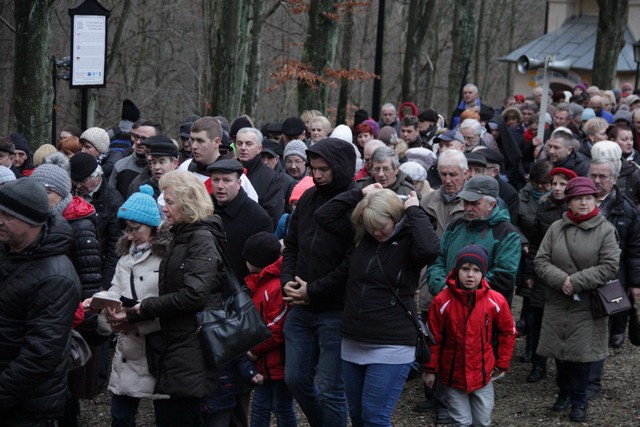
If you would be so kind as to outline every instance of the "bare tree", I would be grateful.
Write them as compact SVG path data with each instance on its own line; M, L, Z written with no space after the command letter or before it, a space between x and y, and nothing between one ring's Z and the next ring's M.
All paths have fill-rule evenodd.
M345 13L341 27L342 41L340 63L341 68L346 69L351 68L352 46L354 18L354 13L352 8L348 8ZM347 107L349 98L350 88L350 81L346 78L340 79L340 85L337 110L335 124L341 124L346 122Z
M420 48L423 44L428 27L427 23L432 16L435 8L435 0L410 0L408 9L405 51L403 62L402 80L401 89L401 98L404 100L416 100L416 87L411 87L415 70L420 52Z
M465 83L470 69L475 37L475 27L474 12L475 2L471 0L454 0L453 23L451 33L451 37L453 49L449 70L448 95L447 111L453 110L459 98L462 88Z
M604 0L597 0L599 8L599 14L597 35L593 66L593 84L602 88L611 88L616 74L618 56L624 45L624 32L629 10L629 0L618 0L614 1Z
M48 125L52 106L50 69L49 64L51 38L52 34L50 24L51 9L56 0L35 0L31 1L15 0L14 5L14 12L16 29L15 42L15 54L13 88L13 110L17 131L24 135L34 148L48 141Z

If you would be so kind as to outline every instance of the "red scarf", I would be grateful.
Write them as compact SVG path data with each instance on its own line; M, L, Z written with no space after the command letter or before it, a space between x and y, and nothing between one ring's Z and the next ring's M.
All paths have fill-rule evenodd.
M569 210L567 210L567 216L570 220L576 224L579 224L585 221L589 220L593 218L597 215L599 214L599 208L596 206L593 211L585 215L575 215Z

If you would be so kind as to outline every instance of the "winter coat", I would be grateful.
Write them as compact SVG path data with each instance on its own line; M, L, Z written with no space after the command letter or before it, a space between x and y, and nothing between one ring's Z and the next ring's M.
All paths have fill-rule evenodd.
M519 199L518 218L517 225L528 241L531 240L531 236L536 214L539 204L534 198L532 192L532 185L530 181L519 191Z
M258 195L259 205L265 210L272 220L272 231L277 226L277 222L284 212L284 190L282 181L278 176L276 172L263 163L260 155L256 155L253 159L243 163L246 169L246 173Z
M477 291L465 291L457 286L457 273L452 271L446 281L447 287L435 297L428 313L428 321L435 343L431 345L431 360L423 367L426 372L439 373L439 381L444 385L470 393L485 386L491 379L491 373L495 367L504 372L508 370L515 342L516 328L507 302L501 294L491 289L484 277ZM494 333L498 334L497 356L491 343Z
M348 275L338 281L346 284L345 304L342 325L342 336L356 341L373 344L415 346L416 342L416 333L414 325L389 289L390 285L394 287L405 305L410 309L412 313L416 313L415 294L421 269L436 258L439 250L439 239L433 228L427 215L421 208L414 206L407 209L404 217L396 227L396 231L387 241L380 243L367 232L350 254L348 262ZM317 211L316 218L317 222L328 229L354 208L363 198L361 189L355 189L337 196Z
M30 246L19 252L10 252L7 246L0 243L0 366L0 423L21 419L52 419L62 414L65 404L69 366L70 332L73 319L80 300L80 282L72 264L65 254L69 251L73 239L71 227L58 215L50 215L38 240Z
M573 150L564 161L558 163L554 163L553 166L555 168L560 167L568 169L574 171L578 176L582 176L584 177L588 176L588 172L590 164L589 162L581 157Z
M314 219L314 213L325 203L340 193L354 188L356 184L353 180L355 169L355 153L347 142L333 138L328 138L310 147L307 151L323 158L329 163L333 173L333 179L329 184L317 185L304 192L292 214L287 235L285 239L281 277L281 284L285 285L288 281L294 281L296 275L307 282L307 290L311 303L302 307L313 311L342 310L344 301L344 294L336 294L328 301L314 301L314 293L322 293L315 281L322 278L340 266L346 253L352 246L352 240L347 236L335 235L321 228ZM350 215L345 215L342 221L350 224Z
M100 241L102 260L102 281L104 289L109 289L119 257L117 256L116 249L117 243L122 231L120 222L117 217L117 213L124 200L116 190L107 184L106 180L102 179L100 186L93 194L93 198L91 202L95 209L97 234Z
M273 233L273 224L271 219L264 209L256 202L250 199L244 189L240 189L236 197L224 206L218 204L212 195L216 214L221 218L226 238L226 242L224 246L224 254L239 280L248 275L248 271L246 265L246 261L242 254L243 247L248 238L259 232L265 231L266 232Z
M601 214L615 227L618 234L621 252L620 257L620 264L617 276L625 288L640 288L640 215L630 200L625 197L616 185L613 190L601 204L600 209Z
M156 380L149 371L146 355L145 340L146 335L160 330L160 323L158 319L136 322L136 330L126 334L120 333L117 337L117 342L108 387L109 391L115 394L141 398L149 398L158 397L153 394ZM165 254L171 235L156 236L150 249L142 253L139 257L135 257L129 253L131 242L126 235L121 237L118 243L118 253L121 257L117 265L110 291L117 295L140 301L146 298L158 296L158 276L160 263ZM132 291L132 285L135 290L135 298Z
M93 206L80 197L74 196L71 201L62 214L63 218L71 225L73 232L73 239L70 252L67 254L72 262L80 280L82 288L81 297L83 300L90 297L95 293L101 290L102 284L102 261L100 243L97 236L95 221L95 210Z
M165 345L165 349L160 358L155 393L169 395L173 398L200 398L213 394L217 386L216 369L210 366L205 360L199 336L195 333L197 328L196 313L206 308L216 309L222 306L222 293L225 286L225 277L223 263L220 255L219 246L224 237L220 219L214 215L192 223L180 223L172 227L173 238L159 267L159 296L147 298L141 301L139 314L127 309L127 317L130 322L159 318Z
M509 217L512 224L516 225L518 224L519 206L520 202L519 199L519 195L515 188L510 184L506 182L499 176L495 178L498 183L499 187L499 198L503 200L505 203L509 213Z
M462 200L455 200L450 203L448 203L442 194L444 190L441 186L439 190L430 192L421 202L421 206L433 220L436 225L436 233L441 236L449 222L461 217L464 215L464 209Z
M280 283L281 257L276 262L264 268L260 273L247 276L245 281L252 294L253 301L272 335L268 340L255 347L250 351L259 359L255 362L258 370L267 380L284 380L284 343L283 328L288 308L287 304L283 302L283 295Z
M411 191L416 191L412 181L410 177L403 172L402 170L398 170L396 180L392 186L387 188L399 195L405 196L409 196ZM377 182L373 176L369 176L359 182L363 188L369 185Z
M488 218L481 220L476 219L469 221L462 217L450 223L440 238L441 247L440 254L436 261L428 267L427 273L429 288L432 295L436 295L444 288L446 276L453 268L456 262L455 257L458 251L465 246L472 244L481 244L487 249L489 262L486 277L492 288L501 293L510 304L512 298L517 271L521 254L521 241L519 232L511 223L508 211L496 205Z
M601 214L579 224L573 223L564 213L562 218L552 224L541 243L534 261L536 273L547 286L541 333L537 353L543 356L554 357L562 361L585 362L604 360L608 354L607 341L608 317L594 319L591 312L591 291L615 277L619 264L620 250L615 229ZM567 277L571 277L571 282L579 299L564 294L561 289Z
M561 218L567 207L565 202L558 204L551 197L547 197L541 203L536 213L534 220L534 224L531 230L529 238L529 251L526 257L522 280L533 279L533 285L529 297L529 302L531 306L539 308L544 307L546 285L539 279L535 273L534 261L539 247L546 233L553 223Z
M146 157L138 157L134 151L128 156L117 161L114 166L108 181L110 187L116 189L123 198L127 198L129 186L134 179L147 167Z
M123 158L122 152L115 150L109 150L108 152L98 157L98 162L101 166L104 174L105 179L108 181L113 170L116 162Z
M632 203L636 208L640 208L640 167L637 163L628 161L625 159L621 159L622 163L620 172L616 182L616 185L622 192Z

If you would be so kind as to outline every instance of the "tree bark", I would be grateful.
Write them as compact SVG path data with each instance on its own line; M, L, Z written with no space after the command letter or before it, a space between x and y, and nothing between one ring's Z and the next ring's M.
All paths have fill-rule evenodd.
M311 0L309 4L308 19L308 28L301 62L309 66L309 71L321 77L325 67L331 66L336 44L336 22L335 17L337 0ZM311 86L307 80L299 79L297 84L298 92L298 108L300 112L310 109L326 110L328 89L322 82L318 82L316 90Z
M460 97L461 89L467 81L467 77L471 62L475 40L475 29L474 10L475 2L471 0L454 0L453 24L451 33L452 47L452 54L449 71L448 94L448 111L453 111Z
M593 79L592 84L601 88L611 88L615 79L618 57L624 45L624 31L626 24L629 8L629 0L619 0L615 1L605 0L597 0L599 8L599 14L597 35L593 66Z
M473 82L482 89L485 89L480 86L481 66L481 54L483 42L483 34L486 5L486 0L480 0L479 9L478 23L476 31L475 57L474 64Z
M46 0L34 0L30 1L14 0L14 11L16 31L15 40L15 53L13 91L13 114L17 131L23 134L30 143L32 150L49 141L48 132L51 117L52 99L50 65L50 46L52 34L50 24L51 7L54 1Z
M354 14L352 9L349 7L344 16L342 27L342 40L340 66L343 69L350 69L351 67L352 46L354 19ZM347 108L348 104L350 88L350 81L347 79L341 79L335 125L346 123Z
M401 98L403 101L416 100L416 88L412 86L414 72L427 30L429 26L428 22L433 18L433 14L435 7L435 0L410 0L407 19L407 28L401 87Z

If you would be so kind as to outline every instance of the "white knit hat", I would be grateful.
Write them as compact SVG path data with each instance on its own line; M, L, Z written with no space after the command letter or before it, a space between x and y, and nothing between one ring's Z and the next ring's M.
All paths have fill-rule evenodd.
M10 181L16 180L15 174L11 171L11 169L5 166L0 166L0 184L3 184Z
M109 137L107 133L103 128L93 127L88 129L83 132L80 138L82 143L83 140L88 142L92 145L102 154L107 153L109 149L110 141Z

